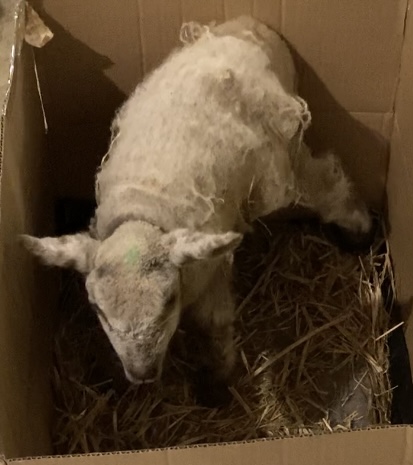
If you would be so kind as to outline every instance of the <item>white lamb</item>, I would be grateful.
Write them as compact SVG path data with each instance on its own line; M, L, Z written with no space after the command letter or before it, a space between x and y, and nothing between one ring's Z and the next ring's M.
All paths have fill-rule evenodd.
M93 232L55 238L24 237L25 245L47 264L75 268L85 275L90 302L95 306L102 325L123 364L126 376L133 383L152 382L160 376L165 353L183 315L192 332L197 327L202 384L212 400L210 389L229 382L236 357L233 340L234 301L231 289L232 254L253 220L295 203L312 208L325 223L333 223L354 240L366 241L372 226L366 207L356 197L338 159L330 153L321 158L313 158L301 138L311 119L305 102L296 95L296 76L293 61L286 45L278 34L251 18L244 17L210 28L191 23L183 26L180 36L185 43L140 84L118 113L113 126L115 135L106 161L97 176L97 207Z

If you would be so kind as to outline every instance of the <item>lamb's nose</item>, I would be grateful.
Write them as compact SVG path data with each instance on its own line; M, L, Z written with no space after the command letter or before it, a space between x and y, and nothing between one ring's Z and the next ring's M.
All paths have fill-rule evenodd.
M152 383L156 380L158 372L157 367L151 367L146 369L128 368L124 368L126 378L132 383L137 385L142 384L148 384Z

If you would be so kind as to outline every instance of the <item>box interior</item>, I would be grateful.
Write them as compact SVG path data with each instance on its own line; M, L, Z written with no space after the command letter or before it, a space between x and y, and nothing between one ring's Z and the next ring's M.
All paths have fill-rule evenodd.
M251 14L281 32L293 49L300 77L300 95L308 101L314 121L309 134L310 145L315 149L333 148L341 154L347 169L371 207L388 212L390 241L396 276L398 298L404 306L406 340L413 360L413 327L408 306L413 294L413 245L408 232L413 222L413 134L409 127L413 122L413 91L410 84L413 78L413 22L408 0L349 0L345 2L338 0L208 0L201 3L194 0L58 0L33 0L32 4L54 34L54 39L43 48L32 50L17 33L17 54L1 139L2 155L0 249L1 288L0 297L0 373L0 451L8 458L51 454L50 425L52 405L49 381L51 334L58 284L57 272L39 266L16 242L16 236L22 232L44 235L54 233L53 209L56 199L64 197L91 199L94 193L94 172L108 146L110 123L116 109L144 76L160 63L177 43L182 21L195 20L203 22L219 21L242 14ZM407 464L405 453L413 440L412 429L405 427L330 436L307 444L305 438L260 442L248 446L247 457L236 445L211 447L211 458L217 450L222 463L240 463L240 456L257 464L258 451L271 458L270 450L286 460L295 453L295 464L304 463L307 448L318 446L311 453L315 463L326 463L335 448L353 441L362 450L364 441L390 445L387 462ZM154 463L203 463L202 448L195 448L191 459L185 450L151 455ZM334 455L337 463L380 463L367 458L341 459ZM383 457L387 449L376 448L377 457ZM43 109L47 123L47 136L44 129ZM133 463L140 463L141 454L137 454ZM131 460L131 455L124 455L123 461Z

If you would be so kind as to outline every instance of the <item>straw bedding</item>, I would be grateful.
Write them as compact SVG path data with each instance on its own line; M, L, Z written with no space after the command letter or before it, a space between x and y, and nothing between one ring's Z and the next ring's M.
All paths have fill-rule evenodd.
M122 369L88 305L81 279L70 273L62 282L60 323L56 335L53 379L56 406L55 445L57 453L70 453L136 449L305 434L387 423L391 394L387 374L388 364L387 335L391 330L385 306L391 305L391 300L382 298L382 285L393 282L387 241L380 236L369 254L361 257L342 253L323 238L314 224L307 223L278 223L269 230L266 225L258 225L256 233L246 238L236 257L235 285L238 297L237 340L239 359L237 383L231 388L232 402L223 409L205 409L195 403L191 377L194 368L187 363L190 347L182 330L177 333L167 360L162 384L132 387L123 378Z

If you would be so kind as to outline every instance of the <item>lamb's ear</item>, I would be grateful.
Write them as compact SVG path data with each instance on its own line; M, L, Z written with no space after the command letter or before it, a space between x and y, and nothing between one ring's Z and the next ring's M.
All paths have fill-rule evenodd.
M242 235L234 232L230 232L221 234L209 234L197 232L192 232L185 229L170 232L165 238L170 248L170 260L177 265L181 266L197 260L205 260L215 258L225 254L235 249L242 242Z
M26 235L19 236L21 243L32 253L40 258L42 262L48 265L69 268L73 268L82 273L88 273L92 270L94 259L99 242L92 238L86 232L81 234L69 235L58 237L52 237L38 238Z

